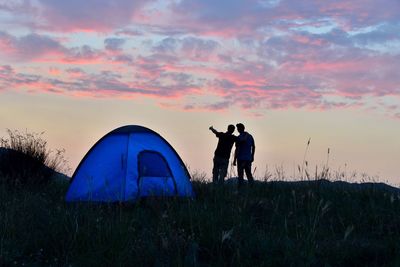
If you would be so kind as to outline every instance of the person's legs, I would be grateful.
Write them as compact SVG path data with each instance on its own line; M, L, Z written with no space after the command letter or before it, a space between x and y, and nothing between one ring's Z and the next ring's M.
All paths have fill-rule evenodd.
M219 174L219 178L218 182L221 184L225 183L224 182L225 177L227 176L227 172L229 164L229 159L221 159L220 170Z
M238 160L237 163L238 182L238 187L241 187L242 186L244 181L243 182L244 166L244 162L240 160Z
M217 183L218 181L219 170L219 166L218 159L215 157L214 156L213 163L213 168L212 172L213 176L212 179L213 183Z
M251 165L253 164L249 161L246 161L244 165L244 170L246 174L247 179L249 182L249 184L253 184L254 180L251 170Z

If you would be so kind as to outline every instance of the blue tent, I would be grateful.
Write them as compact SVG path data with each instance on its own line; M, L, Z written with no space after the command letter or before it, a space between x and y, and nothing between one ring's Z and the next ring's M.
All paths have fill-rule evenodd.
M66 196L66 201L94 201L105 202L134 201L143 196L175 196L190 197L194 196L189 174L179 155L167 141L155 132L142 126L131 125L121 127L112 131L99 140L89 151L80 163L72 177L70 186Z

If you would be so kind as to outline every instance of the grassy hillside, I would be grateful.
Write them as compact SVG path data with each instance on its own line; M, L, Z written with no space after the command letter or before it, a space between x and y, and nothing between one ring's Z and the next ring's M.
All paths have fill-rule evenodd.
M270 182L257 184L240 192L232 185L216 188L204 182L194 182L197 199L150 199L133 204L110 204L106 205L88 204L68 204L63 201L68 184L51 184L32 190L26 188L12 189L5 185L0 185L0 266L237 266L400 266L400 198L396 190L388 190L382 186L354 186L317 181L309 183Z
M65 203L64 197L69 185L64 176L58 172L66 166L62 150L53 151L47 148L47 143L40 134L8 130L8 138L0 138L0 266L400 266L400 200L399 189L375 183L353 184L323 180L308 182L259 182L238 192L233 182L222 187L199 181L203 176L199 174L195 175L193 184L197 197L193 199L147 199L136 203L124 204ZM328 168L324 168L319 178L328 178ZM311 179L304 165L298 171Z

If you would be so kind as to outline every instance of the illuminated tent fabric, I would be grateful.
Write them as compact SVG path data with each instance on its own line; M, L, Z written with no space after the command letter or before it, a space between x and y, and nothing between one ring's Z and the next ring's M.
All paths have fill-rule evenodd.
M140 126L131 125L118 128L112 131L99 140L89 151L80 163L72 177L70 186L66 196L66 201L97 201L101 202L134 201L143 196L171 196L190 197L194 196L189 174L179 155L167 141L155 132L147 128Z

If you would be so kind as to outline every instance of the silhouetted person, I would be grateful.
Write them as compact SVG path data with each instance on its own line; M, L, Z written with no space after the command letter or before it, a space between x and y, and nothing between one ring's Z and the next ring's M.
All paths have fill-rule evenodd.
M252 168L252 162L254 161L255 147L255 143L252 135L245 131L245 127L242 123L238 123L236 126L240 136L237 137L234 161L233 165L237 165L238 179L238 187L242 186L244 181L243 176L244 172L246 173L246 177L251 185L254 181L251 170Z
M216 136L219 140L218 141L217 147L214 154L213 163L213 171L212 169L213 177L213 183L223 183L224 179L227 175L227 171L232 147L235 142L237 137L232 133L236 130L234 125L229 125L226 132L219 132L213 128L213 125L209 128Z

